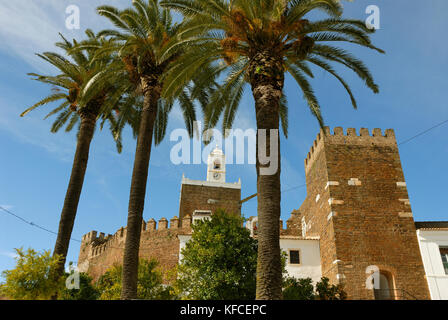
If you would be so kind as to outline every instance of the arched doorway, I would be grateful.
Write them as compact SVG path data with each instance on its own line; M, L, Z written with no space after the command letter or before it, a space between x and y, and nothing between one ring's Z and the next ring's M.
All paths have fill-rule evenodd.
M388 272L386 271L380 271L379 280L379 287L377 287L374 282L374 292L375 300L396 300L395 291L392 275Z

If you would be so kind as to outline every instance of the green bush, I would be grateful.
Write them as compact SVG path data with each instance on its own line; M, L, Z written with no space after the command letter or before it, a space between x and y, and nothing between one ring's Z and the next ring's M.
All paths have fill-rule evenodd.
M148 300L171 300L174 298L173 293L173 287L162 285L163 278L162 273L156 270L158 263L155 259L147 260L142 259L139 263L138 272L137 295L137 299ZM122 265L116 265L107 270L99 279L96 287L100 294L99 299L102 300L119 300L121 296L122 282Z
M52 257L50 251L37 252L31 248L25 251L21 248L16 250L16 264L15 268L11 270L7 270L2 273L6 281L1 286L1 295L8 297L15 300L49 300L59 292L64 287L64 279L62 278L56 281L50 275L50 270L59 263L60 257Z
M244 219L238 216L228 214L222 210L218 210L212 215L210 220L198 221L192 226L193 230L191 241L187 242L186 247L182 250L183 258L178 270L179 279L176 284L177 291L181 294L184 299L211 300L234 299L254 299L256 290L257 241L250 237L250 232L243 225Z
M298 279L290 277L285 280L284 284L283 297L286 300L314 300L314 289L311 278L304 278Z
M79 289L68 289L65 286L61 291L59 295L59 299L64 300L97 300L100 294L99 292L92 283L92 278L88 274L84 273L79 273ZM65 276L65 280L69 276L68 272Z
M329 285L329 279L323 276L320 281L316 283L316 287L314 289L311 278L305 278L297 279L289 277L284 280L283 289L283 298L286 300L345 300L347 297L342 285Z
M316 289L317 293L316 299L323 300L345 300L347 299L347 295L343 288L343 285L340 284L336 285L330 285L329 283L329 279L325 277L322 277L320 283L319 281L316 285Z

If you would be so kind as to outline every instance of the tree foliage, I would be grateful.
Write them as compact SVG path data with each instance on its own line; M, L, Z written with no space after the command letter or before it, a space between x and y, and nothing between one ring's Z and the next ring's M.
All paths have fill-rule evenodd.
M284 300L313 300L315 295L314 294L314 287L311 278L303 278L297 279L292 277L288 277L284 283L283 296Z
M97 13L110 21L117 28L103 30L98 34L110 41L105 45L87 41L81 42L79 48L93 48L105 54L113 52L117 57L112 64L115 71L114 78L118 78L120 82L128 86L130 92L144 94L143 82L149 82L151 87L156 87L158 91L165 85L163 79L173 72L178 73L176 68L184 66L178 64L179 57L183 54L184 47L173 48L173 44L177 43L182 37L180 31L181 24L174 23L170 10L160 7L158 0L134 0L131 7L121 10L112 6L104 5L97 8ZM182 112L186 128L192 137L194 133L194 123L197 119L197 114L194 102L198 102L204 111L208 103L208 97L214 90L216 85L214 81L201 82L196 81L194 76L187 78L183 77L175 81L179 90L174 94L169 96L159 92L158 106L155 106L158 112L154 128L154 139L156 146L162 141L166 133L168 117L176 100ZM131 125L137 128L140 121L138 116ZM209 69L205 66L198 74L208 74Z
M298 279L291 277L285 279L283 286L283 298L286 300L343 300L347 299L347 295L344 289L342 284L335 285L331 285L328 278L322 277L320 281L316 283L315 288L311 278L302 278Z
M79 289L68 289L65 287L61 290L58 296L59 300L97 300L100 294L96 287L92 284L92 278L88 274L84 273L79 273L79 285L80 285ZM66 273L65 278L66 278L70 275Z
M323 277L320 282L319 281L316 285L316 289L317 293L316 299L323 300L345 300L347 299L347 295L343 288L343 284L333 285L329 284L329 279L325 277Z
M50 251L38 252L32 249L25 250L21 249L15 249L16 253L16 265L14 269L4 271L2 274L6 281L2 284L0 294L15 300L48 300L63 287L63 278L55 282L50 275L50 269L56 266L61 259L57 256L52 258Z
M159 270L157 270L158 263L156 259L147 260L141 259L139 263L138 274L138 282L137 299L148 300L169 300L173 298L173 290L170 286L166 286L162 284L163 279L162 274ZM99 279L97 283L97 289L100 293L99 300L119 300L121 295L122 285L122 265L115 265L106 271Z
M116 66L111 63L117 59L113 53L103 54L98 59L98 53L101 52L100 48L113 46L113 40L107 40L87 29L85 33L91 46L78 49L79 45L75 39L71 42L61 35L62 41L55 45L65 51L64 55L52 52L45 52L37 55L56 68L58 75L42 75L34 73L28 73L34 80L52 86L52 93L23 112L20 116L25 116L30 112L45 105L59 101L59 105L46 115L46 119L54 115L58 115L51 128L51 132L57 132L66 125L65 131L68 132L79 126L80 118L89 113L93 114L96 120L100 120L101 128L109 121L111 133L116 143L117 149L121 153L122 146L120 129L117 125L119 121L128 121L123 115L111 112L130 108L140 103L135 95L126 95L126 84L119 80Z
M179 278L177 286L181 288L184 294L184 298L204 300L239 299L255 299L256 285L257 241L250 237L250 232L243 225L244 220L240 217L229 214L222 210L218 210L212 215L211 220L199 221L194 224L192 237L182 252L183 258L179 267Z
M353 107L357 108L356 100L347 82L337 73L332 64L339 64L353 71L374 93L378 93L379 89L370 72L363 62L339 46L344 43L354 44L383 53L385 52L373 45L370 36L375 30L369 29L362 20L342 18L343 8L339 0L275 0L271 1L257 0L224 0L220 1L210 0L191 1L187 0L162 0L161 5L178 11L186 17L182 34L188 35L187 39L179 43L174 43L167 51L174 50L183 45L191 48L180 58L184 63L184 67L178 69L178 74L172 74L166 78L166 94L176 91L178 79L197 72L204 65L212 64L211 72L202 76L212 79L223 72L227 72L224 84L211 98L206 114L205 130L216 125L221 116L223 116L223 129L231 128L246 84L252 83L260 76L267 75L280 83L279 87L283 87L284 73L289 73L302 91L303 97L311 112L323 127L323 121L320 105L309 80L314 78L313 68L322 70L330 74L340 83L347 93ZM288 110L286 97L283 95L278 111L285 136L288 131ZM308 15L317 11L323 12L323 19L311 21ZM254 67L253 62L258 60L259 54L267 58L262 59ZM270 60L276 61L273 69Z

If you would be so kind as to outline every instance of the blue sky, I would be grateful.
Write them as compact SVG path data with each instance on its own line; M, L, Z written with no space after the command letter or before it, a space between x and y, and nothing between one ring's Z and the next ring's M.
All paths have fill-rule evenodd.
M52 72L46 64L34 56L34 52L51 51L60 31L68 37L82 37L84 28L102 29L110 25L95 13L96 6L107 3L123 7L129 4L128 0L102 1L60 0L16 0L0 2L0 205L29 220L56 231L68 181L76 144L75 133L50 133L51 120L43 120L50 107L43 108L20 119L19 114L49 92L49 87L30 80L26 72ZM356 0L352 3L344 2L346 17L366 19L366 6L373 4L381 9L381 28L373 37L375 44L386 51L386 55L355 47L346 47L363 60L370 67L380 88L380 95L372 94L354 74L342 69L341 73L350 84L357 97L359 110L352 109L347 95L339 83L328 74L316 72L312 83L320 101L327 125L360 128L394 128L398 141L402 141L448 118L448 109L446 105L446 74L448 70L448 45L446 41L448 2L444 0L432 0L428 3L414 0ZM111 234L126 224L128 199L135 143L127 130L125 134L125 146L122 154L118 155L109 132L98 130L93 142L83 191L73 234L77 240L92 229ZM445 203L447 187L448 126L442 126L400 147L401 158L415 220L448 220L448 214ZM176 142L170 142L169 137L152 152L149 182L144 215L145 219L165 217L169 219L178 213L180 183L183 172L190 179L206 179L206 165L174 165L169 161L170 149ZM282 190L305 184L303 161L319 129L318 124L307 109L297 86L287 77L286 88L290 110L290 137L282 140ZM53 248L55 236L23 223L12 217L0 212L0 271L13 267L13 248L30 247L40 250ZM233 182L241 178L243 198L256 192L256 176L254 165L229 165L227 169L227 180ZM282 193L282 218L286 222L292 210L299 207L306 195L305 187ZM247 90L235 126L244 129L255 127L252 96ZM81 30L70 31L65 28L65 8L72 3L81 8ZM179 110L175 109L171 115L168 132L183 126ZM247 216L256 215L256 198L243 205L243 214ZM68 257L69 261L77 261L79 244L72 241Z

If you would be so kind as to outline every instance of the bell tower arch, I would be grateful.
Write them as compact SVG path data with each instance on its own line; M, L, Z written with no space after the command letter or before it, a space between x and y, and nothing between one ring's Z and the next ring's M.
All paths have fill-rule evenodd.
M226 177L225 156L222 150L218 146L209 154L208 158L207 181L211 182L215 182L226 183Z

